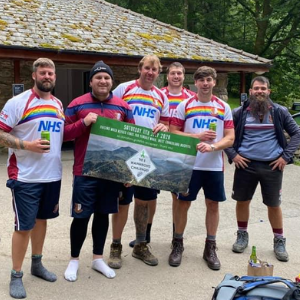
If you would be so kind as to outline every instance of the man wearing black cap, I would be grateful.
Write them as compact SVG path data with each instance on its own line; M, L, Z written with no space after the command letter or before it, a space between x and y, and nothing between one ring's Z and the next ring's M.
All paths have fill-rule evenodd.
M90 86L92 91L81 96L73 100L66 109L66 118L64 136L65 141L75 140L73 175L74 174L72 204L72 213L73 221L71 225L70 235L71 243L71 258L64 275L65 279L69 281L75 281L77 278L77 273L79 266L79 254L87 233L88 223L92 214L94 214L92 227L93 247L93 257L92 268L101 273L108 278L115 278L115 272L110 268L106 264L103 260L103 250L105 243L109 222L108 214L118 212L118 204L117 200L121 184L107 180L85 176L81 175L92 123L96 122L98 116L114 119L130 123L134 123L134 121L131 110L127 103L112 94L111 90L113 82L113 73L110 67L102 61L98 61L93 67L90 72Z

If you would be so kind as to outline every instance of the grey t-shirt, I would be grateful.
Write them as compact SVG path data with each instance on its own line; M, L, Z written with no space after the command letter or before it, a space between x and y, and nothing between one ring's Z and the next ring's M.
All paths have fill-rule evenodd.
M242 156L251 159L261 161L271 161L276 159L282 154L283 150L281 146L280 146L276 137L275 130L272 117L269 111L265 116L261 123L258 118L253 117L249 111L248 111L245 125L243 139L241 145L238 150L238 153Z

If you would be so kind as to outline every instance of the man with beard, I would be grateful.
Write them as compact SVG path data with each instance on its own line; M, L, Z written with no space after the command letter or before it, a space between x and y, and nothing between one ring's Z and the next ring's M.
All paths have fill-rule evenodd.
M260 183L263 202L268 207L268 217L274 234L273 245L276 258L280 261L286 262L289 258L286 249L286 239L283 235L283 222L281 206L281 194L283 171L286 165L293 162L293 155L299 146L300 142L300 129L286 108L272 102L269 97L271 91L268 79L262 76L258 76L251 81L250 98L245 102L243 106L238 108L233 111L233 118L235 126L235 141L232 147L225 150L230 162L234 162L236 167L235 171L233 187L232 198L237 201L236 206L236 214L238 230L236 242L233 244L232 251L238 253L242 253L248 245L249 239L247 229L250 211L250 203L258 183ZM289 143L287 143L284 133L284 129L291 138Z
M56 77L55 72L55 66L52 60L45 58L39 58L33 64L33 70L32 77L34 81L34 87L14 97L5 104L0 116L0 144L9 148L8 157L8 176L7 187L11 188L13 199L13 206L15 214L15 229L12 239L12 265L10 288L10 295L14 298L26 298L26 292L22 280L23 275L22 266L30 238L32 255L31 274L50 282L56 281L57 277L46 269L41 262L43 246L47 227L47 219L56 218L59 214L59 199L62 173L61 156L61 147L63 138L64 116L62 103L50 93L54 89ZM49 141L41 139L41 131L49 131L51 144L49 149Z

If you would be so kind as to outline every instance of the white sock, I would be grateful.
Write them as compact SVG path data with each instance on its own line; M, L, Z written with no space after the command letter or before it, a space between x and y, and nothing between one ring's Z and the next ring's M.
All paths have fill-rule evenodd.
M79 260L70 260L70 261L66 270L64 274L65 279L72 282L77 280L77 274L79 267Z
M92 264L92 268L97 271L101 273L108 278L114 278L116 274L115 274L114 270L109 267L104 261L101 257L100 259L97 259L93 260Z

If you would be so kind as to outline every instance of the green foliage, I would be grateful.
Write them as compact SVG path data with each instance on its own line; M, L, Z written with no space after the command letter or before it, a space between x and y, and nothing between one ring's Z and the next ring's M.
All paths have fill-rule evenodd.
M184 28L192 32L224 44L273 60L274 66L266 76L270 79L272 91L272 100L290 107L292 101L300 101L300 78L299 74L300 60L300 46L299 42L300 36L300 0L222 0L218 1L210 0L181 0L174 2L174 0L138 0L111 0L110 2L119 5L163 22L168 23L180 28ZM239 77L230 75L230 79L228 88L230 93L235 94L239 93ZM252 75L247 77L247 91Z
M229 105L231 109L233 109L240 106L240 98L239 98L232 96L229 95L229 98L227 102Z
M296 166L300 166L300 159L294 158L294 163Z

